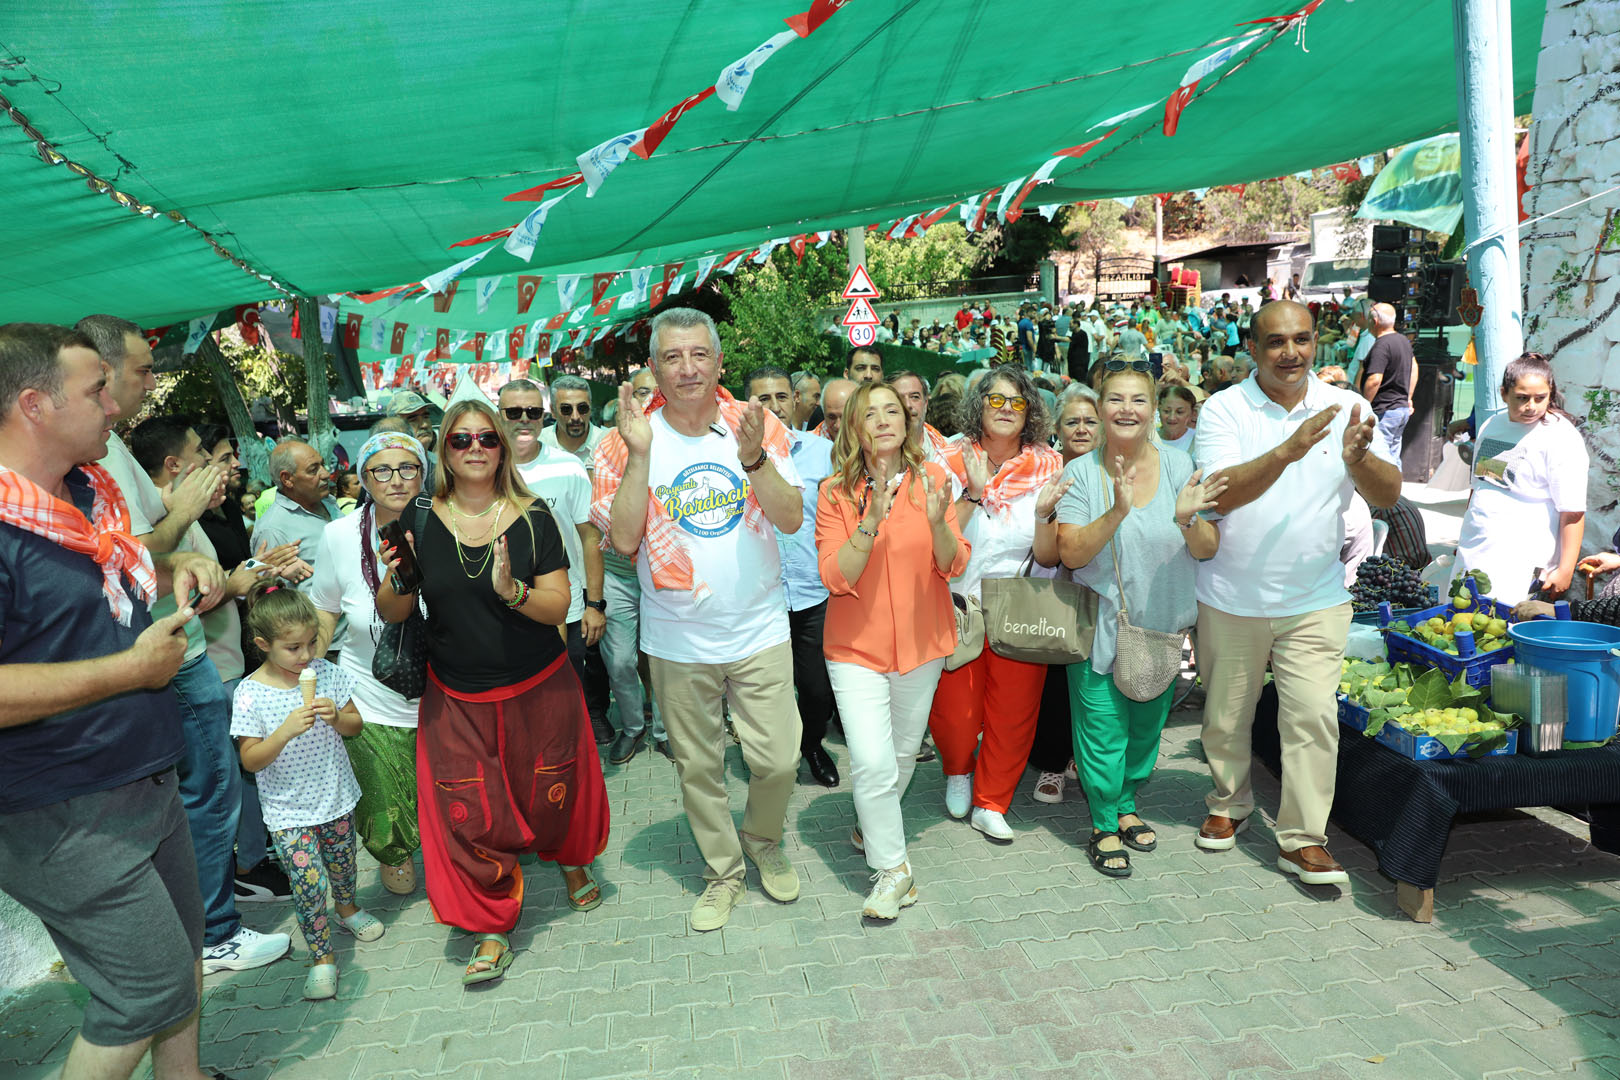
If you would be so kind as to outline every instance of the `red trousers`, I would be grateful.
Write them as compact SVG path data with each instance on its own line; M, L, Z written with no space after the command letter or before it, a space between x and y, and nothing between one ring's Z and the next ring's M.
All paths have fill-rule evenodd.
M609 810L598 757L579 682L564 654L537 676L512 686L470 695L448 690L432 674L422 699L417 745L418 802L427 895L437 921L478 933L511 931L522 909L523 877L517 859L526 852L566 866L587 865L605 848L609 827Z
M956 670L943 672L934 696L929 723L945 775L974 774L972 805L1005 813L1024 771L1032 747L1047 666L1009 659L993 653L987 644L979 658Z

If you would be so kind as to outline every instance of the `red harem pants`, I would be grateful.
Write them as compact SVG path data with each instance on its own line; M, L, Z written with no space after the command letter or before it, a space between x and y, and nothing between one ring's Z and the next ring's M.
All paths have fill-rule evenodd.
M1047 666L1005 658L993 652L987 643L980 657L956 670L943 672L934 696L929 723L945 775L974 774L972 805L1005 813L1026 766L1033 742Z
M522 908L523 878L517 859L526 852L567 866L588 865L605 847L609 829L609 810L596 748L579 683L564 654L536 676L515 685L473 695L449 691L431 672L421 705L417 748L419 814L427 896L437 921L477 933L508 932L515 926Z

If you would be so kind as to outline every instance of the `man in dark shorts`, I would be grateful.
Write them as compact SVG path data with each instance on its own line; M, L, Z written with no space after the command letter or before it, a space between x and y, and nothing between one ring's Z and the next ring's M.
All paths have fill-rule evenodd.
M193 552L153 556L130 535L128 510L110 473L91 463L101 457L117 406L108 392L106 370L89 337L45 323L0 325L0 887L43 921L73 976L89 993L83 1024L64 1065L62 1077L129 1077L150 1049L156 1077L198 1077L198 1025L204 914L192 845L175 766L185 752L178 704L170 686L186 650L184 626L197 612L186 606L154 624L148 610L160 592L199 593L198 609L224 597L218 565Z
M1371 402L1373 410L1378 419L1377 430L1396 460L1400 462L1404 429L1413 412L1412 402L1417 369L1411 342L1403 335L1395 331L1396 314L1392 304L1375 303L1369 312L1374 340L1365 362L1362 396Z

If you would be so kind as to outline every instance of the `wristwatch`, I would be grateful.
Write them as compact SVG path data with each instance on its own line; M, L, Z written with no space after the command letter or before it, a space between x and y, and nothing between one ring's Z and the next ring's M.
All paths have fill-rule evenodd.
M607 605L605 599L599 600L595 600L585 599L585 606L604 613Z

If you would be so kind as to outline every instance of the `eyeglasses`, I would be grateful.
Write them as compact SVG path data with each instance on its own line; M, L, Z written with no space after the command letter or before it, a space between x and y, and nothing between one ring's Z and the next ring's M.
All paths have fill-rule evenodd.
M518 421L525 418L532 421L541 420L545 414L544 406L536 406L532 407L506 407L502 411L507 420Z
M457 451L467 451L472 445L476 436L469 432L459 431L450 435L447 440L449 447ZM501 445L501 440L499 434L491 429L477 433L476 440L480 446L486 449L495 449Z
M419 464L403 464L397 467L382 465L365 470L377 483L388 483L397 472L401 479L408 481L416 479L421 473L422 469Z
M591 412L591 405L588 403L582 403L577 405L563 404L556 406L556 411L563 416L571 416L577 414L581 416L588 416Z
M1027 406L1027 400L1022 396L1015 396L1009 397L999 393L992 393L987 395L985 400L991 408L998 409L1009 406L1016 412L1023 412Z
M1116 372L1128 369L1140 372L1152 372L1152 364L1150 360L1142 359L1111 358L1104 362L1105 371Z

